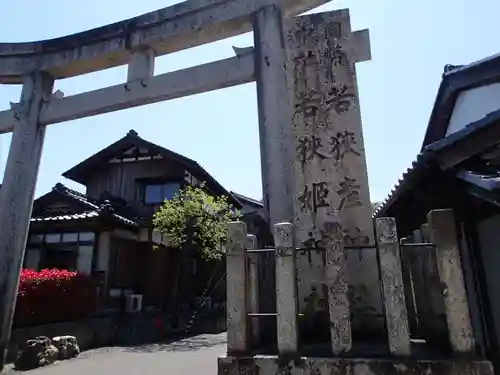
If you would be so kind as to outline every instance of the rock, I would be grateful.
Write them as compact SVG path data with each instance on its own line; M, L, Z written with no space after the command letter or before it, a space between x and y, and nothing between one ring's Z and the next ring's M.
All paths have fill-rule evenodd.
M45 350L45 354L41 357L40 362L40 366L43 366L48 365L53 363L58 359L59 353L58 349L56 347L52 345L48 345Z
M76 337L72 336L57 336L52 339L52 344L57 348L59 353L58 355L58 359L61 360L73 358L79 355L80 351L77 341Z
M47 337L41 336L34 339L27 340L20 352L18 357L15 362L15 368L18 370L28 370L47 365L52 363L57 360L59 352L57 348L51 344L51 340Z

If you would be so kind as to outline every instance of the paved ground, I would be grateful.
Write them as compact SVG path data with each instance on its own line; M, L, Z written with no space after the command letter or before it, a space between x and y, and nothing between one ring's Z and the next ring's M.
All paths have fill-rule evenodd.
M217 375L217 357L226 352L226 333L214 335L201 335L168 344L154 344L136 347L109 347L85 352L75 359L56 363L52 365L27 372L30 375L79 375L102 374L139 375L169 374L174 375ZM21 372L12 372L12 374L21 374Z

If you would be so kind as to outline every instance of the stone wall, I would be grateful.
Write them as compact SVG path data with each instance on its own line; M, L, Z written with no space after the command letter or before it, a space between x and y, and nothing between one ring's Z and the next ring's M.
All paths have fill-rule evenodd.
M306 375L328 375L332 374L341 375L424 375L468 375L472 374L493 375L493 367L489 361L462 361L458 360L440 361L428 361L405 359L388 360L384 359L349 359L327 358L309 358L299 357L292 360L288 360L274 356L258 356L249 358L219 357L218 375L255 375L259 374L280 375L284 374L293 375L297 374Z
M81 350L87 350L96 347L110 345L114 337L114 325L110 319L106 317L98 317L85 320L70 322L64 322L32 327L16 329L12 330L11 338L9 343L8 360L14 360L17 355L19 349L28 339L40 336L45 336L51 338L56 336L69 335L76 337Z

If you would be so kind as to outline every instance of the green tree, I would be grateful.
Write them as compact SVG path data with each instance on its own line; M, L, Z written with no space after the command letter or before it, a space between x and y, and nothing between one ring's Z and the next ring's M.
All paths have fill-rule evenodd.
M203 259L208 260L220 259L222 255L221 251L221 245L225 241L227 233L226 223L240 218L240 213L228 201L227 196L216 197L206 193L203 183L201 187L188 186L177 193L172 199L165 202L153 218L153 225L166 237L169 246L188 250L195 249L200 251Z

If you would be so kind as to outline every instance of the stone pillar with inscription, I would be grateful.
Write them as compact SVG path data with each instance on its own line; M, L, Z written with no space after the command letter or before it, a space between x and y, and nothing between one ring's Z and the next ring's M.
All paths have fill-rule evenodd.
M331 216L339 216L343 230L343 239L347 260L347 278L353 312L353 330L361 322L376 321L375 319L366 319L366 315L379 316L378 325L383 328L383 318L376 252L374 248L354 249L348 247L374 245L374 234L369 193L367 171L356 78L355 63L371 59L368 30L351 32L349 10L338 11L307 15L286 20L284 26L287 55L287 66L288 80L292 94L294 142L294 178L295 182L294 215L296 230L296 242L299 247L308 249L321 248L326 238L325 226ZM299 311L313 313L326 307L325 282L325 252L319 251L306 251L297 253Z

